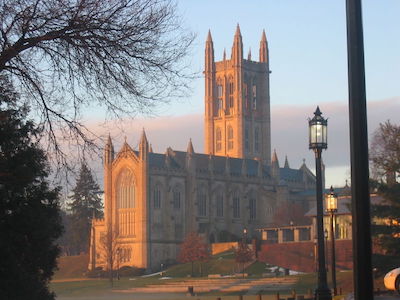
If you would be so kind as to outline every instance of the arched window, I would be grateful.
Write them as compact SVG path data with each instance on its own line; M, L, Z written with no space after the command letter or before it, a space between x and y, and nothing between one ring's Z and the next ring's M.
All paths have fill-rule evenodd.
M234 137L233 130L231 126L228 126L228 150L229 150L233 149L234 145Z
M253 110L256 110L257 108L257 87L258 86L254 85L252 87L252 106Z
M220 83L218 83L217 86L217 96L215 108L215 116L221 116L223 109L223 85Z
M119 178L117 188L117 208L121 209L122 208L134 208L135 206L135 190L133 176L132 172L128 169L125 169L119 176Z
M238 194L235 193L233 196L233 218L240 218L240 199L238 195Z
M247 126L245 128L245 149L248 150L249 150L250 146L249 148L249 130Z
M206 216L207 214L207 199L206 195L204 191L200 191L197 196L198 215L199 216Z
M256 204L256 199L254 195L249 198L249 216L250 220L252 220L256 219L256 213L257 209Z
M228 84L228 94L229 92L228 100L228 104L229 108L233 108L234 104L234 85L233 81L230 81Z
M135 193L134 176L132 172L128 169L124 169L117 178L116 197L117 214L118 234L122 236L130 236L135 234L135 230L134 226L135 220L134 210L135 206Z
M221 151L222 147L222 137L221 130L218 126L216 129L216 150L217 152Z
M222 193L218 193L216 199L216 216L219 217L223 217L224 213L224 198Z
M154 188L153 193L153 205L154 209L160 209L161 207L161 187L158 185L157 184Z
M181 192L178 186L173 189L173 207L175 210L179 210L181 207Z

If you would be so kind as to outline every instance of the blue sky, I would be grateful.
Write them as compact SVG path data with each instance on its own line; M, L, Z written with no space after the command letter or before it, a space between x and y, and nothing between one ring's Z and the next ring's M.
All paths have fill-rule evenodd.
M225 47L228 55L230 55L236 24L240 24L244 47L245 57L251 47L253 59L258 58L258 48L262 30L265 29L269 45L271 77L272 139L272 149L276 148L281 162L287 153L292 167L299 167L304 157L309 167L313 169L313 153L307 149L307 117L311 117L316 106L320 105L322 111L329 120L329 133L328 150L323 154L327 171L327 185L342 185L349 176L347 90L347 57L345 0L259 0L245 1L233 0L229 1L213 0L180 0L177 5L184 24L187 28L197 34L190 59L192 72L197 72L200 77L192 82L192 94L186 99L160 106L157 111L157 117L145 117L137 119L125 127L129 142L134 146L138 143L141 128L145 127L155 151L164 152L167 145L178 150L185 150L188 139L193 138L196 152L203 152L203 132L202 115L204 111L204 80L201 73L204 67L204 44L209 28L213 37L216 60L220 60ZM363 14L367 92L369 119L369 133L373 132L380 122L390 119L395 123L400 123L400 0L368 0L363 2ZM121 133L116 140L117 145L123 141Z

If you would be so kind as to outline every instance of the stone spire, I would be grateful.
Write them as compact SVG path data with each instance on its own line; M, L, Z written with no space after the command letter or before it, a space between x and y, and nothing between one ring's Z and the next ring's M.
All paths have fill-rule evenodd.
M259 61L264 63L268 62L268 48L266 36L265 31L264 29L263 31L260 43L259 56Z
M144 127L142 130L141 140L140 138L139 148L140 156L143 159L147 159L149 151L149 144L146 135Z
M225 62L226 58L226 50L224 47L223 55L223 59Z
M205 72L210 72L214 71L214 50L213 43L210 30L208 32L205 49Z
M112 163L114 159L114 149L113 144L109 133L108 137L107 142L104 148L104 165L108 165Z
M249 48L248 56L248 60L251 61L251 48Z
M152 144L150 144L149 148L149 152L152 153L153 153L153 151Z
M284 168L290 168L289 165L288 159L286 154L285 159Z
M276 152L275 148L274 151L271 162L271 176L278 180L280 176L280 170L279 161Z
M192 155L195 153L194 150L191 138L190 138L187 149L187 154Z
M236 32L235 33L233 45L232 50L232 58L234 65L240 65L242 64L243 56L243 47L242 38L240 30L239 24L237 24Z
M274 148L273 157L272 155L271 165L277 165L279 168L279 162L276 151Z

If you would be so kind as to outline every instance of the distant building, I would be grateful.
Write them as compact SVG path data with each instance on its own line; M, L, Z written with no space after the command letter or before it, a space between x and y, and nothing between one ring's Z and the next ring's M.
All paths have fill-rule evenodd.
M271 135L269 77L270 76L267 39L263 31L259 51L259 61L252 61L250 52L248 59L244 59L241 33L238 25L234 38L231 57L227 60L225 52L222 61L215 62L211 32L207 37L205 55L205 154L196 153L190 140L186 152L176 151L169 147L164 154L153 153L144 131L141 137L138 150L132 149L126 142L115 156L111 137L104 149L104 177L105 209L104 220L93 220L89 269L100 267L106 268L104 249L101 245L101 237L111 232L118 251L118 267L129 265L155 270L163 264L176 260L180 244L187 233L195 231L201 234L210 242L231 241L240 238L245 227L249 231L249 237L255 236L258 228L268 226L272 221L276 208L285 203L300 203L304 209L309 209L309 202L303 191L315 188L315 177L304 163L299 169L291 169L286 158L284 167L280 167L276 152L271 156Z

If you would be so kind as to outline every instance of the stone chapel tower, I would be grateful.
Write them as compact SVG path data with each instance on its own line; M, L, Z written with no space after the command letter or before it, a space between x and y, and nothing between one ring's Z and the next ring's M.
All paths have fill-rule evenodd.
M243 48L241 32L238 24L236 31L230 59L226 59L225 50L222 61L215 62L213 43L210 31L207 38L205 52L205 153L214 155L241 158L261 159L265 164L270 164L271 154L270 98L269 83L269 57L267 41L264 30L262 34L259 51L259 62L252 61L250 51L247 59L243 59Z

